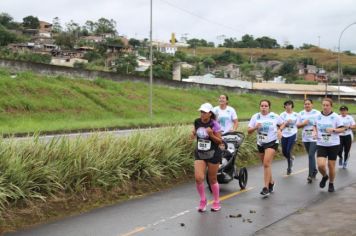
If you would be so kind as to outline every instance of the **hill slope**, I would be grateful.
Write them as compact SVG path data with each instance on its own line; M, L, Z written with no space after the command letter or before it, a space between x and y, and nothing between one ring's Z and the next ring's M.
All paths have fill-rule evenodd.
M329 50L318 48L313 48L306 50L298 50L276 49L249 48L248 48L196 48L195 53L198 56L209 56L217 54L220 54L225 51L228 50L242 54L246 58L252 57L254 61L261 57L267 60L280 60L282 61L291 58L299 59L302 58L312 58L316 60L317 64L321 65L329 70L333 69L334 71L337 67L338 54ZM356 56L349 56L345 54L340 54L340 59L342 67L348 65L356 66ZM194 53L194 49L188 48L181 48L180 50L190 54L194 54Z
M148 113L149 109L149 89L147 83L123 82L119 83L102 79L92 81L58 76L54 77L45 76L28 72L17 74L14 79L7 70L0 70L0 133L17 133L41 131L63 131L83 129L139 127L153 125L180 123L191 123L199 114L197 110L201 103L210 102L214 105L218 105L218 96L225 91L216 91L197 89L182 89L159 86L154 86L153 108L154 117L150 118ZM238 110L239 119L247 119L258 110L258 102L263 97L252 94L228 94L230 98L230 104ZM272 102L273 111L281 112L284 99L268 97ZM295 110L302 110L302 101L298 101ZM351 108L351 112L356 112L356 106Z

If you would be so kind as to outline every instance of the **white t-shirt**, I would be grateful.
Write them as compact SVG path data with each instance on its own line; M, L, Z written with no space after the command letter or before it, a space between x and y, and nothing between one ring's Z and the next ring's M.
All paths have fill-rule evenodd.
M233 129L233 121L237 119L237 114L234 108L230 106L227 106L223 111L219 106L215 106L213 110L217 117L217 121L218 121L222 129L222 132L223 134L228 132Z
M299 125L299 123L303 123L306 120L308 120L308 124L307 125L303 127L302 134L302 141L305 142L316 142L316 139L314 139L312 134L315 123L316 117L320 114L321 114L320 112L314 109L312 109L312 110L308 112L304 110L300 112L299 113L299 118L297 122Z
M317 137L317 145L322 146L332 146L339 145L340 143L339 133L329 133L325 130L328 128L337 128L343 126L343 123L338 114L337 114L333 112L332 113L326 116L321 113L316 118Z
M280 116L272 112L271 112L266 115L262 115L261 113L257 113L253 115L248 125L249 128L253 128L258 124L256 123L261 123L261 127L257 131L257 144L260 145L271 142L275 140L277 140L277 125L282 125L283 121L280 117Z
M343 123L343 125L348 127L355 125L355 121L353 117L349 115L347 115L344 117L341 115L339 115L339 116ZM340 133L340 136L352 135L353 134L351 129L349 128L348 129L344 131L346 132Z
M286 123L286 125L284 129L282 131L282 136L286 138L291 136L297 133L297 125L298 116L299 116L297 112L288 113L285 111L280 114L280 116L283 121L283 123ZM291 120L291 122L288 122L288 120Z

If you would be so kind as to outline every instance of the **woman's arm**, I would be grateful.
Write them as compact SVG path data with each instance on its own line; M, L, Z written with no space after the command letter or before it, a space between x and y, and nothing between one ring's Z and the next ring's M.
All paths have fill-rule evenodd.
M238 128L238 119L234 119L233 122L233 131L236 131Z
M212 140L215 143L219 145L223 143L222 142L221 132L214 132L210 127L206 129L209 136Z

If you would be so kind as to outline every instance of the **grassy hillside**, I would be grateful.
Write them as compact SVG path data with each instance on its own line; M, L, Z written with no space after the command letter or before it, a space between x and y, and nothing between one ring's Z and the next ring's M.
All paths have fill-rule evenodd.
M154 86L153 109L154 117L150 118L148 113L149 89L146 83L124 82L119 83L102 79L91 81L80 79L74 79L58 76L54 77L44 76L27 72L17 74L16 78L12 78L9 72L5 70L0 70L0 133L11 133L45 131L56 131L116 127L114 128L136 127L152 125L186 123L191 123L199 114L197 110L201 103L210 102L217 106L218 96L225 91L216 91L193 89L188 90L171 88L162 86ZM238 110L239 119L247 119L258 110L258 102L263 97L252 94L228 94L230 98L230 104ZM273 111L281 112L284 99L268 97L272 102ZM295 110L302 110L302 102L298 101ZM356 106L352 106L351 112L356 112Z
M262 57L262 56L271 60L284 60L290 58L312 58L316 60L318 64L328 68L333 69L337 68L337 62L338 54L329 50L318 48L313 48L306 50L295 50L279 49L245 48L208 48L197 48L195 52L197 56L207 56L211 55L220 54L226 50L229 50L240 53L247 58L253 57L255 59ZM356 56L349 56L345 54L341 54L340 59L342 66L351 65L356 66ZM187 53L193 54L195 49L183 48L179 49Z

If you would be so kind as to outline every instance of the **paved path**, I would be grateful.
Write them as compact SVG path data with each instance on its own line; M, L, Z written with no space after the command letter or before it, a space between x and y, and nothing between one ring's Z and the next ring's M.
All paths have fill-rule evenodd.
M104 236L159 235L192 235L196 236L203 235L263 235L278 232L278 235L292 235L296 234L305 235L321 232L328 228L336 228L329 222L339 222L338 228L345 228L352 234L346 233L340 235L350 235L355 234L354 227L349 220L342 220L350 217L352 220L356 212L354 205L356 176L356 160L353 156L356 152L356 147L354 143L349 169L337 169L337 176L335 184L336 193L328 193L326 189L319 189L320 174L318 180L310 184L306 184L307 170L307 156L301 156L296 159L293 175L285 176L286 161L277 161L273 163L273 172L277 184L276 191L268 198L262 199L259 193L262 186L262 166L248 168L249 174L249 181L246 191L239 191L237 180L221 187L222 210L216 213L208 211L202 214L196 211L198 198L193 181L170 189L141 198L102 208L80 215L19 232L5 234L15 236L42 236L46 235L57 236L73 236L96 235ZM335 202L330 218L325 207L331 202ZM340 207L342 202L346 202L346 207ZM213 198L208 193L209 199ZM317 225L323 225L322 229ZM242 217L237 217L239 213ZM307 227L309 223L309 232Z

